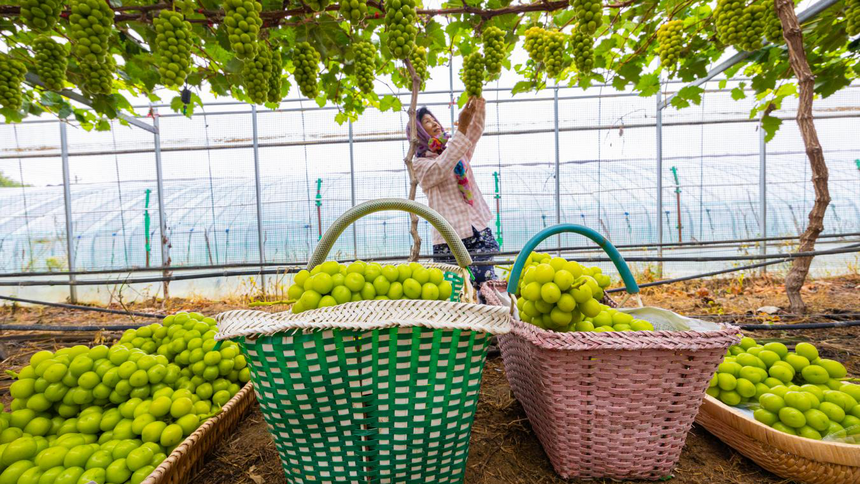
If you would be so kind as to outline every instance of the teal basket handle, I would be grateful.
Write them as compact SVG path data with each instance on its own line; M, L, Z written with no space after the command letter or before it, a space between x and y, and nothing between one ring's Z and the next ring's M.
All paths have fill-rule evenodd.
M362 217L377 212L395 210L412 213L425 219L438 230L448 245L459 267L467 268L472 264L472 260L466 248L454 229L439 213L424 205L407 199L391 198L386 198L364 202L343 213L329 228L324 234L315 248L307 266L308 271L324 262L334 244L347 227Z
M619 272L629 294L639 294L639 288L627 264L620 253L607 239L597 232L587 227L574 224L559 224L545 229L533 236L525 245L516 260L511 272L506 292L512 294L516 293L520 276L527 259L534 249L548 237L562 233L575 233L585 236L599 245L608 255Z

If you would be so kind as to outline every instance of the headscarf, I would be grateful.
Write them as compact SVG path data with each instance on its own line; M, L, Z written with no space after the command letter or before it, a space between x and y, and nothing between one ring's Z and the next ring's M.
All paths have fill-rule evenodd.
M424 128L421 121L424 116L429 115L441 126L436 117L425 107L421 107L416 114L416 132L418 140L417 153L417 157L425 157L428 151L437 155L442 153L445 149L450 136L444 131L437 137L432 137ZM472 206L474 202L472 192L468 176L468 161L459 160L453 171L460 192L465 203ZM406 126L407 139L411 139L409 124Z

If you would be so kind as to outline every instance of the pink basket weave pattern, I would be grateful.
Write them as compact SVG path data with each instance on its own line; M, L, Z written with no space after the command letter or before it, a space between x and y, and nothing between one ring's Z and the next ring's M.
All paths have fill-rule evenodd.
M557 473L565 478L657 479L667 476L676 464L711 377L729 346L738 341L737 330L729 328L711 332L677 331L592 333L588 332L559 333L547 331L515 319L509 334L499 336L499 344L507 376L515 396L522 404L534 430ZM489 304L504 305L496 294L506 292L502 282L491 282L481 291Z

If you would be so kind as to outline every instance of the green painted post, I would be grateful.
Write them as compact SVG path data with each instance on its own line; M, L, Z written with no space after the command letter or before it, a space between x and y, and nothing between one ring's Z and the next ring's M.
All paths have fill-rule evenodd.
M317 185L316 200L315 204L317 208L318 220L318 240L322 238L322 232L321 211L322 201L321 190L322 180L321 178L316 181Z
M681 192L677 168L673 165L670 169L673 174L676 186L675 192L676 194L677 223L676 227L678 231L678 243L682 242L682 220L681 211L680 194Z
M496 201L496 239L500 249L503 245L503 236L501 220L500 213L500 175L497 171L493 173L495 185L495 193L494 197Z
M145 208L144 212L145 238L145 247L146 263L146 267L149 267L150 263L151 246L150 235L150 231L151 221L150 216L148 210L150 198L151 190L146 188L145 195Z

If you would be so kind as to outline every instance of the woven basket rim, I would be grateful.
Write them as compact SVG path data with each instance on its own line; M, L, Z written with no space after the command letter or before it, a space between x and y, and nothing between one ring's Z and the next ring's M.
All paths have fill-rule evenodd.
M441 329L482 331L497 335L511 332L510 315L506 307L444 301L410 300L366 300L307 311L297 314L287 311L277 313L249 310L236 310L224 312L215 316L219 330L215 337L216 341L240 337L255 337L273 334L289 330L322 331L335 329L365 331L386 329L396 327L423 327L433 329Z
M860 467L860 445L836 442L813 440L781 432L748 416L736 408L726 405L717 399L706 394L702 404L702 411L707 411L740 433L767 446L771 446L788 453L800 456L814 461L856 467Z

